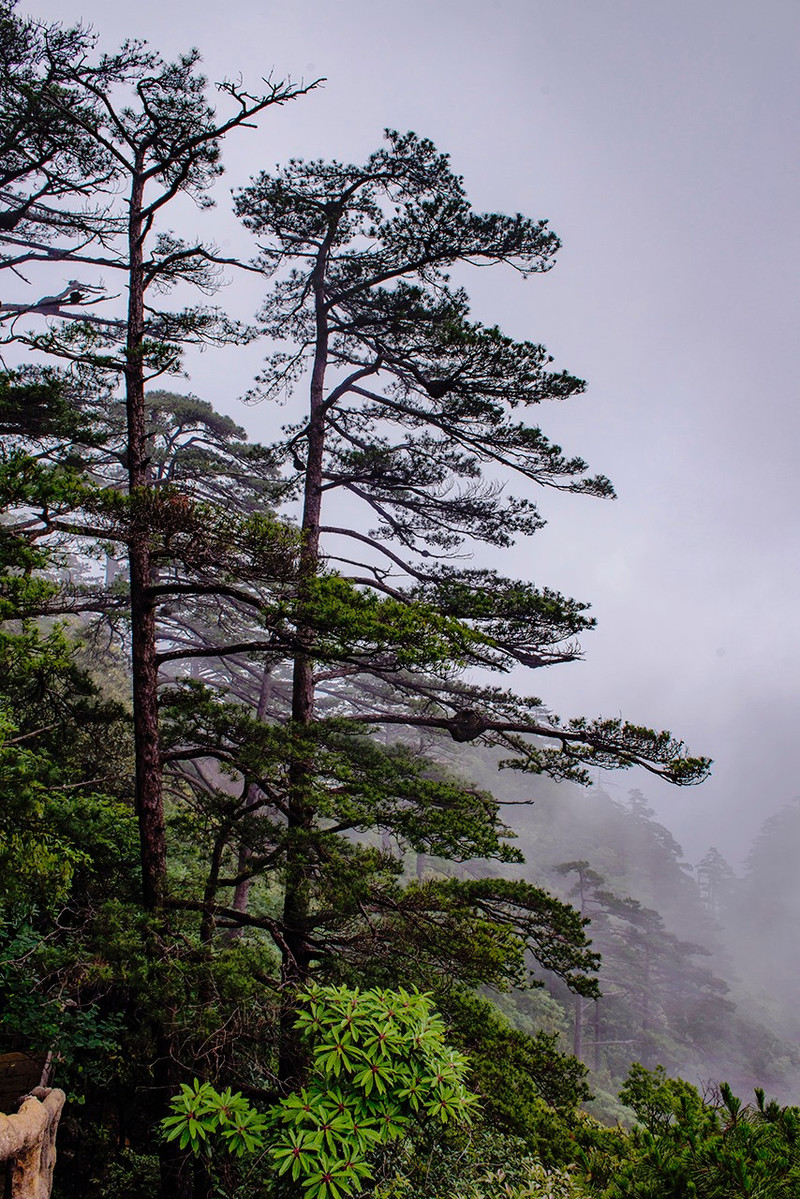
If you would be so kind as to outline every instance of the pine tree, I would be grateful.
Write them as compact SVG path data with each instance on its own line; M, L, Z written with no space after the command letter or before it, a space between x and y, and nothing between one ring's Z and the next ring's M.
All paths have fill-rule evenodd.
M706 908L713 917L718 920L728 912L735 893L737 879L734 871L721 853L714 847L710 847L695 869L699 891Z
M162 593L154 592L150 527L166 518L150 456L145 390L147 382L179 369L183 350L188 345L222 344L247 337L246 331L217 309L193 306L173 311L157 306L154 298L183 284L210 293L219 285L219 268L227 261L203 243L182 240L158 225L170 203L188 195L201 209L212 203L209 191L221 172L221 141L231 130L248 125L267 108L283 103L307 90L269 81L263 94L251 95L239 84L224 81L217 89L229 106L229 115L218 115L207 99L207 81L199 71L196 50L169 64L139 43L127 43L119 53L91 60L92 39L78 30L68 34L30 24L13 26L18 41L27 38L25 68L7 79L1 98L0 126L9 129L22 103L26 136L36 141L46 129L49 137L38 155L21 154L10 194L12 232L0 229L0 242L15 249L2 264L18 273L26 263L64 261L91 275L93 267L114 273L128 292L125 316L105 315L112 300L100 286L73 279L63 291L31 302L0 304L9 339L68 364L86 389L108 395L121 383L126 397L125 464L129 502L123 541L128 562L138 812L141 834L143 892L148 906L159 907L165 894L166 856L158 718L158 677L156 651L156 612ZM86 195L89 207L53 223L40 206L50 193L77 203ZM61 47L55 80L51 82L53 47ZM80 179L87 158L95 167L94 174ZM35 327L42 316L52 318L46 332ZM101 537L104 530L88 526L87 534ZM103 303L102 316L86 309Z
M308 742L316 736L319 682L338 699L337 712L354 725L446 730L457 743L482 739L503 747L524 770L586 780L585 765L642 765L678 783L703 777L707 762L689 758L673 737L614 720L559 722L539 701L468 681L464 668L507 670L520 663L533 668L576 658L575 636L593 625L583 604L490 571L456 568L447 561L467 541L505 546L539 528L543 520L531 500L510 498L487 470L510 473L528 483L595 496L612 495L611 484L550 442L541 430L515 418L515 410L576 394L584 385L568 373L555 371L543 346L513 340L470 319L466 294L450 285L448 272L456 263L505 264L527 276L549 269L559 242L543 221L474 212L448 160L428 140L392 133L363 166L293 161L278 175L261 174L237 199L238 212L259 241L261 268L279 277L261 312L262 328L279 345L260 378L256 394L265 399L293 391L301 378L310 377L308 413L288 429L279 450L302 491L303 507L291 716L295 738L285 800L293 842L288 851L284 908L284 977L303 979L313 959L309 848L328 800ZM376 525L371 531L341 526L327 511L345 496L363 503ZM334 655L319 613L322 592L329 597L321 615L357 636ZM394 627L386 638L380 615L391 610ZM339 580L359 587L358 599ZM439 634L439 660L430 633Z

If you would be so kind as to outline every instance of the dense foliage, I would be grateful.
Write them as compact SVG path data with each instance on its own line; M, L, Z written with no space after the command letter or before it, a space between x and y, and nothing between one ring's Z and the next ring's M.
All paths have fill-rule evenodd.
M214 1139L229 1153L239 1156L267 1149L279 1179L283 1175L301 1182L310 1199L337 1199L362 1190L375 1175L369 1159L379 1155L381 1147L431 1125L466 1122L476 1098L465 1089L466 1058L444 1046L444 1026L425 996L415 992L313 987L305 993L295 1027L309 1056L305 1086L274 1105L262 1118L239 1095L219 1094L209 1083L185 1085L172 1104L174 1114L163 1121L167 1136L198 1154L213 1147Z
M680 1079L667 1079L661 1069L651 1073L635 1065L620 1096L636 1113L639 1125L632 1133L604 1191L606 1199L722 1199L757 1196L781 1199L796 1194L800 1178L800 1108L786 1108L773 1101L766 1103L763 1090L757 1090L755 1104L745 1106L726 1083L712 1099L702 1099L696 1088Z

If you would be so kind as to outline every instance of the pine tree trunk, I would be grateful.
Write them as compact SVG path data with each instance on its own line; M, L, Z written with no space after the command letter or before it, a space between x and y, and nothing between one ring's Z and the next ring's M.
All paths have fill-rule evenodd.
M310 912L309 835L313 827L313 768L303 741L314 716L313 625L304 615L311 587L318 575L320 556L320 525L325 436L324 388L328 349L328 333L324 289L327 242L318 259L313 278L316 306L316 346L310 393L310 411L300 560L297 635L301 648L294 658L292 688L292 725L296 738L289 771L286 862L283 916L282 983L290 992L283 1004L279 1059L279 1078L287 1088L302 1075L303 1057L293 1028L295 1013L290 991L307 980L311 960L307 939Z
M235 886L231 905L234 911L245 914L248 909L249 895L253 879L249 876L241 879ZM270 686L270 667L265 667L260 689L256 714L259 721L264 723L267 715ZM237 877L247 872L249 861L252 855L250 847L242 840L239 846L237 865ZM246 791L245 804L248 811L253 810L259 794L258 784L251 784ZM228 943L233 943L241 937L241 928L232 928L226 932L224 939Z
M641 1027L644 1049L642 1057L643 1063L647 1068L652 1068L652 1053L649 1042L649 1036L651 1024L651 956L650 945L646 942L644 954L644 979L642 1003L642 1016Z
M166 875L166 849L158 720L158 696L156 650L156 611L150 593L152 578L149 523L141 508L149 483L149 471L142 352L144 333L143 205L144 181L142 175L134 175L131 192L129 223L129 297L125 376L128 437L128 459L129 489L132 509L129 548L131 631L131 656L134 710L135 793L139 827L143 900L149 910L157 909L163 901Z
M131 644L134 720L135 794L139 833L143 904L151 913L160 910L163 904L166 879L166 844L160 751L156 646L156 610L151 594L153 567L150 550L151 530L146 501L151 487L146 420L143 353L144 331L144 225L142 215L144 203L144 178L134 173L131 190L128 233L129 247L129 299L125 373L127 424L127 451L131 517L128 552L130 575ZM169 1101L178 1088L169 1019L164 1016L155 1031L157 1053L154 1070L157 1116L167 1116ZM192 1199L192 1174L187 1154L170 1141L158 1145L163 1199ZM146 950L155 970L156 947L149 937Z
M574 1056L582 1061L583 1043L583 999L578 994L575 998L574 1011L574 1027L573 1050Z

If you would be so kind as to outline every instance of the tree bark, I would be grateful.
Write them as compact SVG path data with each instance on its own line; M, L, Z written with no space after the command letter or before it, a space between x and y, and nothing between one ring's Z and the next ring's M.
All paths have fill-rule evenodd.
M156 608L151 592L154 580L150 546L151 532L147 501L152 485L147 437L143 351L145 328L144 301L144 178L141 160L137 160L129 200L128 243L128 322L124 371L126 394L128 475L131 512L128 552L130 577L131 653L134 720L135 796L139 831L143 906L153 913L163 908L166 880L166 841L160 748L156 646ZM153 1068L159 1114L167 1116L169 1100L177 1089L170 1020L166 1017L156 1027L157 1058ZM191 1171L186 1153L169 1141L159 1146L162 1195L171 1199L192 1199ZM155 956L152 940L148 939L147 952L152 964Z
M233 895L231 906L235 912L247 913L252 879L249 875L237 883ZM271 673L270 667L266 666L262 677L257 710L257 719L262 722L266 720L271 681L270 677ZM246 873L252 853L251 848L242 840L239 846L237 866L237 876ZM248 810L256 802L259 792L258 784L250 784L245 799ZM241 937L241 928L236 928L227 931L224 939L230 944Z
M308 860L308 842L314 816L311 792L313 772L303 740L314 716L313 626L304 616L311 585L318 577L320 556L320 525L325 437L324 388L328 354L328 325L325 298L325 276L329 247L333 234L331 229L318 257L312 279L316 306L316 344L310 391L310 408L300 561L297 634L301 649L294 657L292 687L292 724L296 739L289 770L286 866L283 914L282 984L291 990L307 980L311 960L307 940L310 903ZM294 1005L289 994L283 1003L279 1058L279 1078L288 1088L302 1073L303 1059L294 1030Z
M129 265L129 293L125 375L128 442L128 465L131 518L129 549L131 632L131 653L134 711L135 793L139 827L143 901L150 911L159 908L163 902L166 876L166 846L159 736L155 604L149 592L153 582L148 522L143 513L137 513L150 485L145 406L143 352L144 330L144 307L143 228L144 180L140 172L132 180L128 231Z
M574 1056L582 1061L583 1041L583 1000L580 995L576 995L574 1003L574 1026L573 1049Z

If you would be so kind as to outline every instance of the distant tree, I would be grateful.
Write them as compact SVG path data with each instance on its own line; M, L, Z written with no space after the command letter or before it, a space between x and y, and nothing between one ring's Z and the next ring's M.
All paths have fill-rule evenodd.
M570 894L581 917L592 925L592 933L594 940L602 939L603 909L598 900L598 890L605 881L602 876L592 869L589 862L585 860L576 860L559 864L555 867L557 874L568 875L575 873L577 877L571 889ZM574 998L573 1053L578 1060L583 1060L583 1040L585 1005L585 998L577 993ZM599 999L594 997L595 1030L595 1045L594 1064L596 1069L598 1065L599 1041Z
M696 868L696 877L701 896L707 909L716 919L720 919L728 910L736 888L737 880L735 873L724 857L715 847L711 847Z
M800 798L795 798L765 820L745 860L742 876L728 911L726 922L730 947L749 986L758 996L773 1027L783 1036L795 1042L800 1028L800 1020L795 999L800 959L796 931L800 913L800 889L796 870L800 845Z
M592 946L602 956L598 981L602 996L594 1004L594 1069L599 1069L602 1060L617 1062L637 1058L646 1062L669 1057L681 1043L697 1051L701 1045L713 1051L715 1032L734 1010L727 996L728 986L697 960L710 954L703 945L682 941L669 931L659 913L626 896L621 896L605 888L605 880L584 861L571 861L556 866L557 873L577 876L568 895L588 920ZM584 1000L575 995L574 1052L579 1058L583 1052Z

